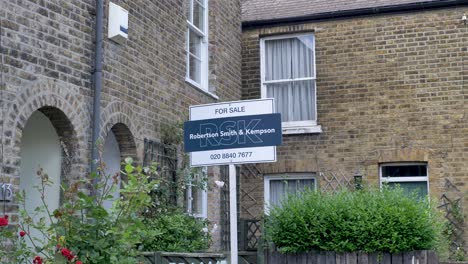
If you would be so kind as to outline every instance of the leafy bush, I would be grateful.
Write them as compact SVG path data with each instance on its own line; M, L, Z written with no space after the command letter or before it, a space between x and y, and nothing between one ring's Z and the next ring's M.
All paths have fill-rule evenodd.
M40 178L40 184L34 188L41 194L42 205L35 208L33 213L20 208L18 222L13 225L9 224L8 216L0 216L0 244L5 246L0 246L0 263L33 263L37 264L58 263L88 264L109 263L137 263L139 250L194 251L209 248L209 239L206 222L175 211L168 199L171 188L170 182L159 175L156 163L147 168L132 165L134 160L127 158L124 165L125 180L120 190L121 198L114 201L111 209L106 210L103 203L107 200L113 200L112 194L118 183L117 175L104 175L105 165L101 160L97 173L92 173L90 177L77 180L70 184L62 186L63 200L59 208L53 211L49 210L46 199L51 182L48 175L40 168L36 176ZM25 208L25 192L17 197L21 208ZM95 195L89 195L88 190L90 186L94 186ZM193 173L187 173L187 180L193 181ZM186 182L181 180L179 184L184 187ZM41 234L37 238L36 232Z
M207 222L182 213L175 212L170 214L160 215L156 218L148 219L145 220L146 227L148 228L149 232L143 241L144 250L156 251L179 252L192 252L202 250L208 248L209 244L209 236L207 232Z
M71 263L75 264L84 263L90 264L107 263L129 263L133 264L137 262L138 248L146 230L143 224L143 217L139 214L151 204L150 191L155 188L157 182L149 181L150 175L157 172L149 168L145 174L142 167L132 165L133 161L128 158L125 165L125 171L126 179L120 192L123 197L115 201L111 210L107 211L103 204L105 200L112 199L111 193L117 181L111 181L112 175L104 175L100 173L92 173L91 177L79 180L68 186L61 186L65 197L59 209L51 212L45 201L48 187L51 183L48 176L41 169L37 173L41 180L41 185L35 187L41 193L42 206L35 208L35 213L41 213L41 218L24 210L20 210L20 218L17 225L0 227L0 237L8 239L12 242L10 248L0 247L0 262L7 259L13 263L33 263L37 264L56 263ZM87 192L83 192L85 186L95 186L96 196L90 196ZM24 194L17 198L24 209ZM33 229L41 232L41 237L35 237L32 233ZM100 170L105 167L101 163Z
M268 239L272 241L282 253L295 253L316 250L344 252L360 251L369 252L389 252L393 253L414 250L435 249L439 242L442 224L439 214L427 200L417 199L404 194L400 188L390 188L384 187L383 190L371 189L352 192L344 190L334 195L310 191L306 191L297 196L291 196L283 202L281 207L272 208L265 224Z

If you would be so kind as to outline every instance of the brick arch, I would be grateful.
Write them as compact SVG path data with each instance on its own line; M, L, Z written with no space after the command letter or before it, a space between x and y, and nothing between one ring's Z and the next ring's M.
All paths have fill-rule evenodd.
M77 90L71 87L62 87L51 81L42 83L34 87L23 89L11 103L10 110L7 115L6 126L4 133L4 137L10 140L5 140L5 145L11 154L11 158L10 163L15 167L13 174L19 176L20 152L22 134L23 130L30 116L36 111L40 111L48 117L55 128L61 141L64 152L69 157L70 173L75 177L86 172L87 155L80 155L77 153L86 153L87 145L87 138L86 131L88 130L89 116L86 110L84 97L79 94Z
M406 162L410 161L413 162L430 162L430 157L433 151L428 149L410 148L400 148L402 149L385 150L379 151L378 161L379 163L394 162Z
M126 126L126 127L133 136L136 137L135 134L136 130L135 126L132 121L131 117L123 113L119 112L115 113L113 113L109 115L105 116L107 118L105 120L101 120L103 121L101 129L100 136L101 139L105 139L108 133L114 126L118 124L122 124Z
M132 133L128 127L123 123L116 123L108 130L113 132L116 138L117 142L119 146L121 159L122 160L128 157L132 157L135 161L137 158L137 153L135 139Z
M57 108L50 106L45 106L35 110L42 113L49 119L56 131L62 144L63 152L63 157L68 157L73 158L73 154L76 150L76 133L74 128L72 124L64 112Z
M318 172L317 165L315 161L311 159L295 159L293 160L280 160L274 163L265 163L257 165L258 169L264 174L290 173L296 172L300 172L309 173Z
M124 147L121 151L122 155L126 155L132 157L136 161L141 160L139 153L143 153L142 149L143 147L142 143L144 137L142 133L143 129L143 125L137 122L139 119L134 111L131 107L120 101L114 101L106 106L101 113L101 124L100 138L101 140L105 139L109 131L113 131L116 137L120 147ZM132 142L130 144L125 142L126 139Z

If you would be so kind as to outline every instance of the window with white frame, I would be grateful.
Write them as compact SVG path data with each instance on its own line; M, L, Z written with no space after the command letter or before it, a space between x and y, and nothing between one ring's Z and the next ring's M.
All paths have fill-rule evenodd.
M193 169L189 177L186 190L187 213L193 216L200 218L207 218L207 167Z
M387 184L389 187L399 185L407 194L416 193L417 197L421 197L422 198L427 196L429 188L428 175L428 168L427 163L390 163L386 164L381 164L380 168L380 172L381 184Z
M186 81L190 83L196 87L205 91L208 91L208 0L187 0L188 2L187 26L186 41Z
M314 174L300 173L294 173L291 174L268 175L264 177L264 190L265 210L266 214L272 206L281 206L281 201L289 195L298 193L307 189L316 190L316 182Z
M313 34L300 34L294 35L269 37L261 39L261 82L262 80L261 94L262 98L274 98L277 112L281 113L284 131L286 133L302 133L321 132L316 120L316 81L315 58L315 42Z

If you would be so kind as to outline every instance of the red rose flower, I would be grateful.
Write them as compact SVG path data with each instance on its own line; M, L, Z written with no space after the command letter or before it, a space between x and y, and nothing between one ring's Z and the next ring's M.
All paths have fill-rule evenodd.
M24 237L26 234L26 232L24 231L20 231L19 233L20 237Z
M82 262L78 260L78 262L77 260L75 264L84 264Z
M61 250L61 254L65 257L70 261L74 259L75 257L70 250L66 248L62 248Z
M33 264L42 264L43 263L41 257L37 256L33 259Z
M8 217L6 214L5 216L0 218L0 227L3 226L8 226Z
M61 254L64 256L68 256L72 253L71 252L70 250L66 248L62 248L61 250Z

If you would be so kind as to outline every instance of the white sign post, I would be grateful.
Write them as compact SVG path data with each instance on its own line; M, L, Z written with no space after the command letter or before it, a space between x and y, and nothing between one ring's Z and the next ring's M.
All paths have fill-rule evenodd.
M221 149L206 150L190 152L190 162L192 167L219 165L229 165L230 229L230 247L231 249L230 264L238 264L238 248L237 225L236 168L234 164L276 162L276 145L270 145L256 146L255 142L244 147L229 148L229 144ZM274 114L274 103L273 99L261 99L257 100L252 100L229 102L205 105L190 106L190 121L198 121L203 120L202 124L196 124L195 129L203 126L208 127L213 126L218 129L216 121L210 122L210 120L217 120L225 118L230 122L235 122L227 118L232 118L239 122L237 117L257 116L270 114ZM258 133L270 133L279 135L279 145L281 140L281 125L280 118L277 117L276 129L258 129L253 133L252 138L261 144L261 138L257 137ZM230 128L229 132L235 137L239 137L243 133L253 131L255 127L251 129L246 129L245 120L241 120L240 123L234 123L238 125L235 133L232 125L226 127ZM199 138L214 137L215 133L211 130L207 130L202 133L186 134L185 139L186 149L190 138ZM238 129L240 124L244 125L243 129ZM254 120L259 122L262 119ZM205 143L210 140L206 139ZM185 133L187 133L187 125ZM226 136L230 140L230 136Z
M237 206L236 173L236 169L235 165L231 164L229 166L229 193L230 223L230 264L238 264L238 246L237 213Z

